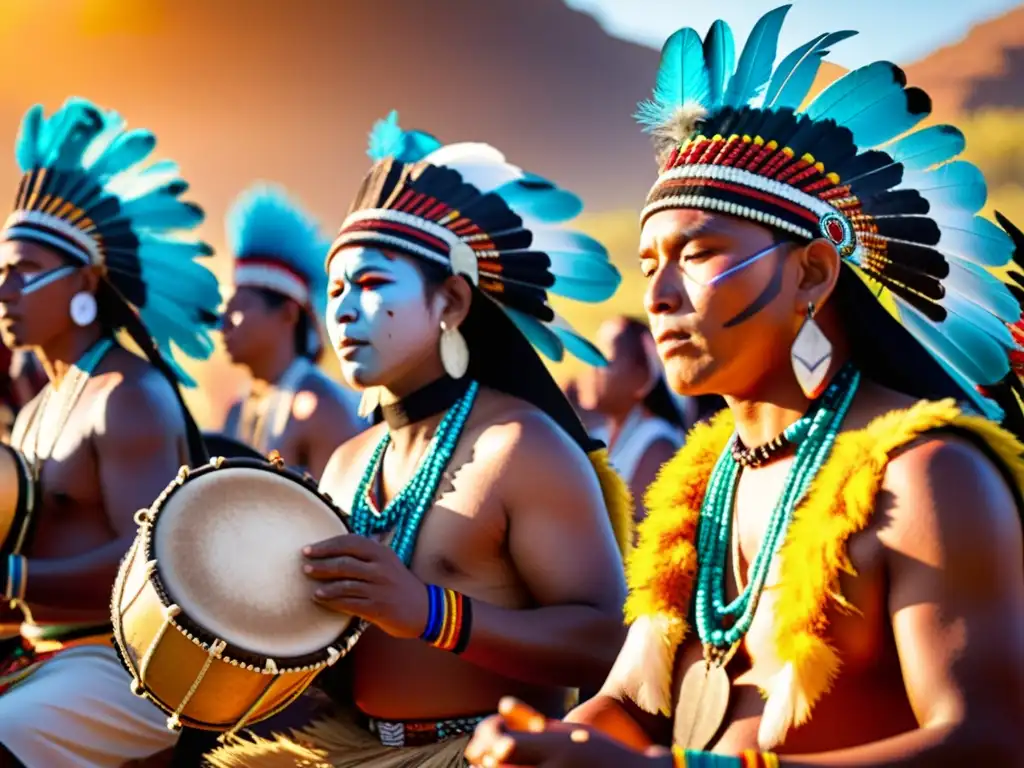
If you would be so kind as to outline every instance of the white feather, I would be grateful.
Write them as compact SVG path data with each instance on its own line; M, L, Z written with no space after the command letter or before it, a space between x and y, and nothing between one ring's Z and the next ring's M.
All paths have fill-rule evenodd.
M659 614L654 616L641 616L631 626L624 644L605 684L605 689L615 689L624 692L643 710L649 713L670 716L672 703L671 686L676 652L686 629L680 619Z
M777 749L784 741L788 732L795 722L798 703L798 689L796 683L795 665L791 662L785 665L780 672L773 677L769 686L769 695L764 708L758 731L758 748L763 751L771 751Z

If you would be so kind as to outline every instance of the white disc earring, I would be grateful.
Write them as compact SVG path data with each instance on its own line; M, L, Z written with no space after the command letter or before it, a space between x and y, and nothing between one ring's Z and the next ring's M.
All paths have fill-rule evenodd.
M97 303L93 294L84 291L76 294L72 297L70 304L70 317L77 326L81 327L85 327L93 323L96 319L98 311Z
M442 321L441 326L442 331L440 339L440 354L442 365L446 373L453 379L460 379L467 373L469 362L469 353L468 346L463 336L457 328L450 328Z

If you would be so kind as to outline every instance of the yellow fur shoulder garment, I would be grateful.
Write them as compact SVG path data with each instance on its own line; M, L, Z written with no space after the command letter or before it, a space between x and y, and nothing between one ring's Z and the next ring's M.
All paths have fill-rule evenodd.
M969 431L985 442L1004 465L1019 488L1024 488L1024 446L1005 430L988 420L963 414L952 399L935 402L922 401L907 409L891 412L872 421L866 428L842 433L795 515L780 552L780 588L774 625L775 651L783 667L766 691L767 701L758 740L763 750L780 744L789 728L806 722L816 701L826 692L838 672L841 660L828 642L826 612L832 602L844 604L839 589L839 574L851 568L845 548L850 537L867 526L892 453L929 431L951 427ZM686 620L697 570L696 527L711 470L733 434L732 416L726 410L708 424L695 427L683 448L664 466L646 496L648 516L639 527L639 543L626 562L629 590L625 618L633 627L611 677L644 711L671 715L671 679L675 654L687 631Z

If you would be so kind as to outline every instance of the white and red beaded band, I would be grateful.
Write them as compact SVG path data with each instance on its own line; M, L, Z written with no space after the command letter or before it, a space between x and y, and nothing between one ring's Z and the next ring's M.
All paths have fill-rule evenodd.
M85 264L102 265L104 261L102 252L96 239L76 226L55 215L35 210L16 210L9 215L3 226L2 234L3 240L18 239L19 235L29 235L76 257Z
M763 211L752 205L747 206L700 193L674 195L654 200L644 207L641 214L641 225L650 216L658 211L679 208L705 209L744 218L809 239L825 236L833 242L842 255L849 256L856 248L856 233L844 215L831 204L781 181L764 177L756 173L731 167L702 164L676 166L661 174L653 186L650 195L667 181L686 179L705 179L730 183L770 195L802 208L818 219L818 227L812 230Z
M234 280L236 287L246 286L272 290L290 298L303 306L308 306L311 300L309 285L290 269L263 260L248 262L244 259L240 259L236 264L234 275Z

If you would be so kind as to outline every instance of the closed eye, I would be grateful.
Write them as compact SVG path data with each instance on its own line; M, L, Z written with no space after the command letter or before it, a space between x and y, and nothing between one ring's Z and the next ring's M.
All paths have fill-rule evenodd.
M360 275L354 282L355 285L364 290L369 290L386 285L390 284L394 282L380 275Z

